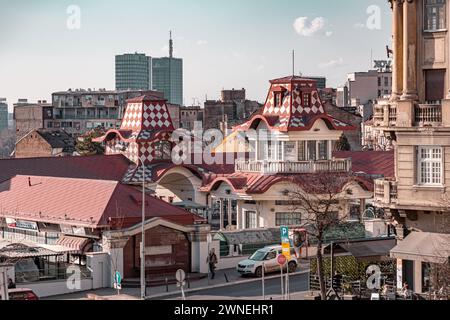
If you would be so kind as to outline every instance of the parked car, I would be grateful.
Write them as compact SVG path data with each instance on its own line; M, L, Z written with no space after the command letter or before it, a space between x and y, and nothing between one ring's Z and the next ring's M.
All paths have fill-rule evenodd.
M265 274L277 272L281 271L281 268L277 261L277 257L282 254L282 246L269 246L255 252L252 256L247 259L240 262L237 267L237 271L242 275L252 275L256 277L262 277L263 265ZM291 252L291 257L284 269L285 270L289 267L289 273L292 273L296 271L298 267L298 260L295 253L294 249L292 247Z
M24 288L21 288L17 289L9 289L8 292L9 296L9 300L16 301L22 301L26 300L30 301L39 300L39 297L32 291L34 290Z

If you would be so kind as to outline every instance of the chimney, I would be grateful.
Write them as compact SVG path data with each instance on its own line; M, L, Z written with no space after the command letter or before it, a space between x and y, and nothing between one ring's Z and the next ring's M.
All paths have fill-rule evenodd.
M31 181L31 177L28 177L28 182L30 188L32 186Z

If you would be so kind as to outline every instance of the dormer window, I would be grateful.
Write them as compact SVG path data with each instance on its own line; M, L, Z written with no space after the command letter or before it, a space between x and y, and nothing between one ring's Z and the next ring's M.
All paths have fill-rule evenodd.
M280 107L282 106L283 94L281 91L279 92L275 92L274 95L274 106L276 107Z
M310 107L310 105L311 95L308 93L303 93L303 106L304 108L309 107Z

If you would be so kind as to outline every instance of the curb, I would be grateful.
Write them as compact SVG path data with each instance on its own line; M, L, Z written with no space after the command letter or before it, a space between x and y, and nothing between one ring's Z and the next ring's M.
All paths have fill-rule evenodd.
M209 286L198 288L193 289L185 290L185 294L199 292L197 291L202 291L211 289L222 288L231 286L257 282L261 282L261 278L257 279L252 279L230 283L219 284L217 285ZM145 300L150 300L158 298L170 297L171 296L177 295L180 293L174 292L170 292L172 293L156 294L158 295L147 296ZM310 271L308 270L304 270L306 271L302 271L290 274L292 276L296 276L309 273ZM279 275L273 275L275 276L265 277L265 280L269 280L278 278L281 276Z

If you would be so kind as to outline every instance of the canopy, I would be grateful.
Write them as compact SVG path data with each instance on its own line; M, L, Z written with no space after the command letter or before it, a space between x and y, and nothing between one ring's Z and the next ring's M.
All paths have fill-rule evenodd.
M394 248L391 251L391 257L399 259L435 263L445 263L450 258L450 234L444 234L420 232L414 232L409 235Z
M216 238L218 237L224 239L229 245L233 245L250 244L250 245L257 244L261 244L263 245L279 243L281 244L281 237L279 229L260 229L258 230L235 231L233 232L222 232L217 235Z
M394 248L396 244L396 240L393 238L381 239L377 238L373 239L355 240L353 241L334 243L334 253L337 254L347 253L357 258L387 257L389 256L390 250ZM331 244L325 248L325 254L331 254Z

